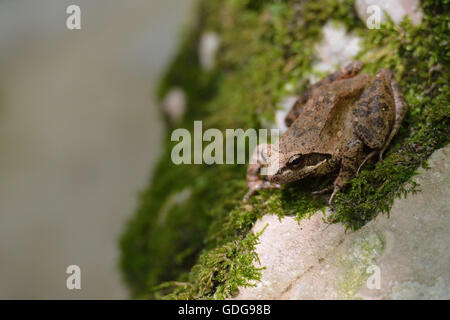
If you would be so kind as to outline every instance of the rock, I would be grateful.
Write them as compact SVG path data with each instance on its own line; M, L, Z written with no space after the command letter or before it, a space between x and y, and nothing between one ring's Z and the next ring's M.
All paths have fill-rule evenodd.
M386 16L384 12L385 10L395 24L399 24L403 19L404 15L408 15L413 23L414 24L420 24L423 18L423 14L420 8L420 4L419 0L355 0L355 8L359 17L363 21L367 23L368 17L374 13L367 8L374 5L380 7L380 22L386 21Z
M167 94L164 99L163 103L164 109L166 113L169 117L170 121L175 124L179 122L183 117L186 110L186 96L184 90L177 88L172 88Z
M293 217L285 217L280 221L275 215L266 215L254 225L254 232L259 231L267 224L267 228L260 237L260 242L256 248L262 266L267 267L262 272L262 279L253 287L241 288L237 299L352 299L356 298L371 299L450 299L450 232L449 198L450 164L447 159L450 155L450 145L435 152L429 160L430 170L420 169L416 180L421 186L421 192L395 201L389 217L381 215L356 232L345 231L341 224L326 224L323 220L323 213L318 212L309 219L302 219L299 224Z
M215 64L217 51L219 47L220 41L218 34L214 32L209 31L203 33L200 40L199 45L199 56L200 64L204 70L210 70L214 68Z
M276 127L281 130L280 131L280 135L284 133L287 129L287 127L285 123L285 118L291 109L294 105L298 98L297 96L286 96L280 103L280 109L276 111L275 120L276 118Z
M325 72L329 73L335 71L338 67L346 64L353 60L353 57L360 51L360 39L355 35L347 33L343 25L335 23L329 22L323 27L323 39L315 48L315 54L319 61L313 65L313 69L316 71ZM321 79L311 79L311 82L315 82Z

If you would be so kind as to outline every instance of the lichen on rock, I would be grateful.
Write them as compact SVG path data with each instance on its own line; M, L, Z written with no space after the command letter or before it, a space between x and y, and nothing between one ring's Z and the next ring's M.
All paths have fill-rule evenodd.
M368 276L367 271L369 267L376 264L384 249L384 238L382 234L378 233L370 233L355 239L353 244L346 254L341 257L338 261L342 270L342 276L338 277L336 285L338 293L338 298L347 299L355 298L356 294Z

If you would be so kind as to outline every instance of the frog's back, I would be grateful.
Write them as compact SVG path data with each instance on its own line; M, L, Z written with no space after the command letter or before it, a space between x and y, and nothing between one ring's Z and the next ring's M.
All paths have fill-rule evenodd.
M324 94L326 95L314 96L308 100L301 110L298 116L286 132L280 139L280 147L282 152L286 154L291 152L306 153L313 152L314 146L317 146L317 142L332 107L332 101L336 98L331 94Z
M283 153L295 152L304 153L315 152L333 154L342 150L352 135L351 121L352 117L351 107L354 101L362 91L368 78L364 73L353 78L340 80L318 89L314 91L310 98L301 110L297 118L285 134L280 138L280 146L284 148Z

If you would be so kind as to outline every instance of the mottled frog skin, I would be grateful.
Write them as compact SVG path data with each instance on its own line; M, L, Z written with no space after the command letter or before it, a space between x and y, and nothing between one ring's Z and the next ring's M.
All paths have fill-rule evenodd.
M363 65L360 61L354 61L310 87L302 93L285 119L288 129L280 138L277 145L259 145L253 156L254 164L249 165L247 173L247 182L249 191L244 198L244 202L259 189L272 188L280 188L282 184L310 177L330 174L339 171L338 175L332 186L314 193L318 194L333 190L328 202L331 207L335 195L346 182L358 173L363 164L377 153L382 161L382 155L399 129L407 110L407 105L396 80L390 70L382 69L373 77L360 72ZM268 175L259 175L263 166L268 168Z

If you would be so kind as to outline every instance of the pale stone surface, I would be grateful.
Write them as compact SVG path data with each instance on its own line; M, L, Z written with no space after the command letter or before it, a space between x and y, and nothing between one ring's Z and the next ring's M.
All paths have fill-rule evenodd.
M200 39L199 46L199 56L200 64L204 70L209 70L213 69L216 63L216 57L218 49L219 49L220 41L219 35L216 33L211 31L207 31L202 34Z
M169 118L171 122L175 124L179 122L183 117L185 113L186 109L186 95L183 89L179 88L171 88L165 97L163 103L164 109Z
M276 120L276 127L280 129L280 134L282 134L288 129L285 123L285 119L287 115L294 105L298 98L297 96L287 96L280 102L279 107L280 107L276 112L275 118Z
M313 65L313 70L321 72L332 72L338 69L338 67L342 66L352 61L354 57L360 51L360 39L355 35L346 32L344 25L333 22L328 22L323 28L323 39L315 48L315 55L319 61ZM312 78L311 81L313 83L321 79L322 77L316 78Z
M254 231L259 231L267 224L267 228L260 237L260 243L257 247L261 265L267 267L262 272L262 280L254 287L242 288L236 299L351 299L355 298L372 299L450 299L450 232L449 199L450 164L448 160L450 153L450 145L435 152L429 160L430 170L420 169L420 174L416 180L421 186L422 191L405 199L396 200L389 217L385 215L380 216L356 232L346 231L341 224L326 225L322 218L324 213L318 212L309 219L303 219L299 224L293 217L286 217L280 221L276 216L266 215L254 225ZM377 267L380 275L380 285L379 289L367 285L369 276L373 282Z
M372 10L368 8L371 6L378 6L380 14L380 22L386 21L386 16L384 12L385 10L389 16L390 16L394 23L398 24L402 21L405 15L408 15L413 23L414 24L420 24L423 18L423 14L420 8L419 0L355 0L355 7L359 17L362 21L367 22L368 17L374 14Z

